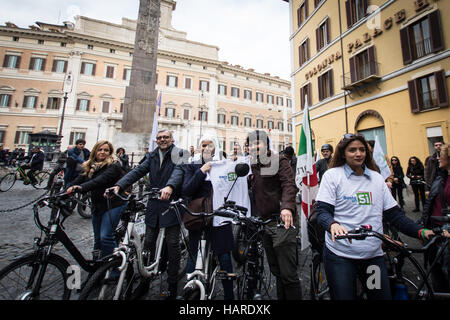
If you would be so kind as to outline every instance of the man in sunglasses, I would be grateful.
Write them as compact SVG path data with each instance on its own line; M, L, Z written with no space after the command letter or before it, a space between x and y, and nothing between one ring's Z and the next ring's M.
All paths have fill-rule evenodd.
M162 130L157 133L156 140L157 148L148 154L144 162L131 171L116 183L116 186L112 188L115 193L125 190L134 183L149 173L150 188L157 188L161 190L160 199L149 199L145 219L146 229L144 247L145 256L152 262L155 256L156 242L160 228L166 228L165 233L167 245L169 262L167 272L168 272L169 294L168 299L175 299L177 295L178 280L177 277L180 264L181 251L180 244L180 225L176 215L172 212L162 215L169 207L169 201L159 201L161 200L178 199L180 195L184 174L182 167L183 163L187 163L189 155L188 151L177 148L174 144L174 140L171 132L167 130ZM143 290L148 291L149 286L149 282L140 281Z

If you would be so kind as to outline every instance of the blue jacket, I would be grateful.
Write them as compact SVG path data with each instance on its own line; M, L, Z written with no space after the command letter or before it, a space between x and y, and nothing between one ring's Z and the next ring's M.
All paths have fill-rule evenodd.
M210 181L205 181L206 175L200 169L203 164L192 163L184 165L184 180L182 188L182 193L183 197L188 197L192 199L196 199L202 197L206 197L210 196L212 186Z
M71 157L76 160L77 163L81 164L86 161L87 161L90 155L90 151L88 149L84 148L81 150L80 150L76 147L68 151L68 156ZM82 151L84 155L84 160L79 156Z

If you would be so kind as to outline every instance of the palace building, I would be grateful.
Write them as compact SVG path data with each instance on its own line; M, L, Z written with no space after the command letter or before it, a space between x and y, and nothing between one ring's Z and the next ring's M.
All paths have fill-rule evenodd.
M437 139L450 140L449 123L450 119L448 79L450 72L450 21L445 19L445 14L450 12L450 1L431 0L283 0L289 2L290 24L291 61L292 71L291 78L294 109L293 117L296 135L300 132L305 98L307 97L316 150L324 143L337 144L345 133L361 133L371 140L377 136L386 155L399 157L405 169L409 157L416 156L423 161L433 150L432 145Z
M64 109L62 149L73 144L79 138L87 139L87 148L92 148L96 141L104 139L114 142L115 134L121 131L125 90L129 82L136 26L136 21L123 18L121 25L77 15L74 23L66 22L61 25L39 22L26 28L17 27L12 21L0 26L0 105L0 144L7 148L28 147L29 134L45 130L58 133ZM236 143L243 146L247 133L256 129L266 130L272 139L275 150L279 151L292 144L293 129L290 81L284 80L279 77L219 60L217 46L188 40L185 32L174 29L171 24L172 12L176 6L175 0L162 0L158 52L156 89L161 96L161 108L157 106L159 127L171 130L178 146L188 149L191 145L198 147L200 135L217 136L220 145L228 154ZM70 86L63 86L69 75L71 80Z

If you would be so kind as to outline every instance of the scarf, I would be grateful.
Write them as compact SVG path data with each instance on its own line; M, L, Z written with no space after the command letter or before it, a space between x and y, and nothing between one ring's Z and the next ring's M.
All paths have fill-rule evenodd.
M102 162L93 162L90 167L90 169L88 173L88 178L91 179L94 173L102 168L106 163L104 161Z

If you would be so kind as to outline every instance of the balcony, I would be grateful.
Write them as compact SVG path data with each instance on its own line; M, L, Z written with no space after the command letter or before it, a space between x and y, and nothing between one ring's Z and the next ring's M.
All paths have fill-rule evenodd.
M366 88L367 86L380 80L381 78L379 71L380 67L379 63L375 61L369 61L366 64L359 66L352 72L347 73L342 76L342 90L352 91Z

